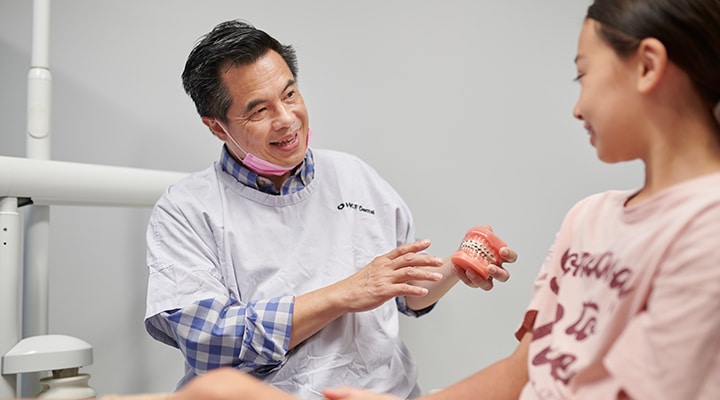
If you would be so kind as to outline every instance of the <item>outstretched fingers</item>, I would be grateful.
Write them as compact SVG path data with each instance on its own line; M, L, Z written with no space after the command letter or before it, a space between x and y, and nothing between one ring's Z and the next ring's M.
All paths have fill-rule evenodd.
M394 297L405 296L425 296L429 291L422 287L414 285L413 282L426 281L439 281L444 277L437 271L437 267L443 266L444 260L438 257L425 253L418 253L429 247L430 242L425 240L402 245L382 255L375 257L370 263L354 274L336 285L337 289L346 300L342 302L350 309L354 311L365 311L376 307Z
M404 254L421 252L428 249L431 243L429 239L424 239L409 243L401 245L387 253L386 256L390 259L396 259Z
M430 244L429 240L423 240L401 245L383 256L391 263L391 267L396 270L400 270L409 267L438 267L443 265L444 261L442 258L426 253L420 253L428 248Z

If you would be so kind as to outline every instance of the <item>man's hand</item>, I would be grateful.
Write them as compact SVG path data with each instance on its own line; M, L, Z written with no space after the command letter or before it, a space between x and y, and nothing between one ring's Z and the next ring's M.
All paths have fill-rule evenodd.
M400 246L390 252L376 257L367 265L347 278L326 287L296 297L289 348L291 349L317 332L336 318L346 313L368 311L378 307L395 297L403 296L416 297L428 294L428 289L411 284L409 282L438 281L442 279L442 274L435 272L444 262L441 258L427 254L419 254L431 245L429 240L423 240Z
M428 254L420 254L431 245L429 240L421 240L403 245L383 255L376 257L370 263L354 274L333 286L342 293L349 311L358 312L374 309L392 298L400 296L424 296L429 291L425 288L408 284L413 281L438 281L442 279L442 274L432 270L443 265L444 259ZM417 267L434 267L432 268L415 268Z

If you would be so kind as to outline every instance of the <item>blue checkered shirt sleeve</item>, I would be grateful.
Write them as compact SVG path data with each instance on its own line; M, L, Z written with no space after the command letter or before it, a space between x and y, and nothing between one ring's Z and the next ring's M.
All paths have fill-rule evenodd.
M196 375L221 366L232 366L257 376L261 376L277 369L284 363L289 345L294 299L291 295L267 300L263 300L242 304L231 298L212 298L199 301L175 311L161 314L166 323L156 324L171 330L170 334L185 357L187 363Z
M395 298L397 308L399 312L403 314L408 316L417 318L427 314L434 308L437 303L434 303L427 307L421 310L414 310L410 309L407 305L406 299L403 295Z

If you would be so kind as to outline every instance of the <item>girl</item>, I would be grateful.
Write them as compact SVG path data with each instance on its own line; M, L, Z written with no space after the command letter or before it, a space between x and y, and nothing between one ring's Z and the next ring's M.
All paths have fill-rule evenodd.
M516 337L521 341L513 355L425 399L679 399L715 399L720 391L720 0L596 0L589 8L579 39L576 63L581 92L573 113L583 123L600 160L611 163L640 159L646 166L643 187L632 191L614 191L593 195L579 202L569 211L536 281L531 301ZM330 400L394 399L353 388L326 389L325 395Z

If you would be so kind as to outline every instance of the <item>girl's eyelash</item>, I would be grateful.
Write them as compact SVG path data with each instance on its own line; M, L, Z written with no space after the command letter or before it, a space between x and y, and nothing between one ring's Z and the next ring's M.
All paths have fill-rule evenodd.
M573 80L574 82L578 82L583 76L585 74L578 74Z

